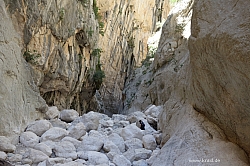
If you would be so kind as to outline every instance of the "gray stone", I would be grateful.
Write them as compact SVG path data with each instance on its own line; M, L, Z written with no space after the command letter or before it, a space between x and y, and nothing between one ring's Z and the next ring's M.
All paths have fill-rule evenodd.
M98 136L93 136L85 135L83 138L83 139L80 145L77 149L77 151L100 151L104 143L103 138L97 137Z
M20 135L20 144L21 142L24 146L29 147L33 147L39 143L39 137L34 133L30 131L27 131L25 132Z
M60 166L86 166L84 164L74 161L70 161L72 162L63 163L65 164L60 164Z
M87 132L91 130L97 130L99 126L99 122L100 120L105 118L109 118L108 116L97 112L89 111L91 112L89 112L78 119L78 121L82 122L86 127L86 130Z
M0 151L3 151L9 153L7 152L11 152L15 151L16 147L15 145L14 147L13 143L12 145L10 141L7 137L3 136L0 136Z
M70 158L74 160L75 159L77 158L76 148L75 147L71 142L65 141L60 141L62 142L58 142L56 147L54 149L55 155L58 157L66 158Z
M23 158L24 157L20 154L15 154L11 155L9 158L8 156L8 160L12 163L21 162Z
M143 132L134 124L132 124L127 126L121 130L121 138L122 136L125 141L131 139L131 138L135 138L142 139L143 135Z
M48 121L52 124L53 127L58 127L63 129L67 129L69 126L69 124L60 120L61 119L53 119Z
M51 128L52 128L52 126L50 122L46 120L39 120L37 121L32 122L34 123L29 124L26 130L26 131L30 131L36 134L36 135L40 136L45 133L45 132Z
M115 121L113 122L124 121L128 118L127 117L126 115L118 114L113 114L112 117L112 119Z
M99 152L93 151L81 151L77 153L79 158L81 159L88 160L88 163L91 164L95 165L104 164L109 164L109 160L108 157L104 154Z
M48 140L55 141L59 141L63 138L68 135L69 132L64 129L56 127L54 127L50 129L44 133L41 137L41 142L48 141Z
M98 152L93 151L89 151L88 154L88 162L95 165L102 164L109 164L109 160L107 156L105 154Z
M48 111L45 113L46 117L46 119L50 119L48 120L58 118L60 113L57 107L55 106L51 106L53 107L48 107Z
M74 138L66 136L66 137L63 138L62 141L67 141L72 143L75 147L76 149L81 143L82 142Z
M144 112L147 117L148 115L154 118L158 118L158 117L162 110L162 106L157 106L153 105L151 106Z
M144 135L142 138L144 148L151 150L155 150L157 146L156 141L153 135Z
M113 159L113 163L114 163L118 166L131 166L132 165L130 161L125 157L122 155L115 155Z
M48 156L50 156L52 153L52 148L51 148L44 143L40 143L36 145L33 147L33 148L37 150L41 151Z
M79 123L78 123L75 125L71 126L68 128L69 134L68 136L72 137L76 139L80 139L82 136L86 134L86 129L85 125L81 122Z
M114 121L112 120L101 119L100 121L99 119L99 123L100 123L102 128L104 128L113 127L114 125Z
M126 150L131 149L136 149L143 148L143 143L140 139L136 138L132 138L130 139L125 141L125 144Z
M134 155L135 158L134 159L135 161L143 159L145 160L149 158L151 156L152 152L153 151L142 148L139 148L141 149L137 149L133 150L135 151L135 157Z
M1 151L0 152L0 160L5 160L7 158L7 154L5 152Z
M134 161L133 164L133 166L148 166L148 162L147 164L146 160L137 160L139 161Z
M64 158L56 157L58 158L48 158L46 161L46 166L53 166L57 164L63 164L67 162L68 162L68 160Z
M64 109L66 110L62 110L60 113L60 119L63 121L67 122L71 122L75 120L75 119L79 117L79 113L76 111L72 109Z
M29 152L29 157L32 161L32 162L36 164L43 161L48 159L49 157L45 154L42 152L38 150L32 149L30 149Z
M111 141L118 147L121 152L125 152L125 145L124 141L122 137L115 133L113 133L109 135L107 139Z
M143 113L139 111L135 111L137 112L130 113L127 117L127 119L130 123L134 123L142 119L145 119L146 117L147 116Z
M110 140L106 140L104 143L103 149L105 152L109 152L112 151L118 153L120 153L120 151L118 147Z

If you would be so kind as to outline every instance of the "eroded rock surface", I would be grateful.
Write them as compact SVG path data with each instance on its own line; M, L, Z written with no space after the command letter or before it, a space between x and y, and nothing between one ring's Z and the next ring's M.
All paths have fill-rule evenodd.
M16 31L7 11L6 10L6 5L3 0L0 0L0 20L1 24L0 31L0 78L1 76L0 85L0 108L1 106L0 115L0 135L10 137L19 134L28 124L36 119L42 118L47 109L46 103L40 96L39 91L34 82L34 79L32 78L30 68L23 58L21 52L22 48L19 44L21 40L21 38Z

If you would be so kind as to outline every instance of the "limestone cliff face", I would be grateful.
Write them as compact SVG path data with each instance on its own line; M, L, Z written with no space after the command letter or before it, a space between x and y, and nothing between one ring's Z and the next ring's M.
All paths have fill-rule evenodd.
M163 131L162 140L162 149L158 154L152 165L154 166L163 165L204 165L204 159L212 159L215 165L215 159L219 160L219 165L249 165L249 113L247 103L249 97L248 84L249 62L248 58L249 50L247 47L249 41L247 37L250 29L246 28L249 23L249 17L240 18L240 16L249 15L249 10L242 6L249 6L249 2L231 1L227 3L220 1L203 1L183 0L171 11L167 20L162 28L162 32L158 48L156 52L153 64L148 67L144 66L140 69L136 70L135 75L140 75L140 77L132 77L130 80L135 86L137 81L140 83L137 88L127 89L127 94L133 94L132 91L139 90L132 96L135 96L132 101L130 111L140 110L142 111L150 104L162 105L163 111L159 117L159 128Z
M196 1L194 8L194 12L192 20L192 34L189 41L190 57L190 62L192 73L190 96L191 103L197 111L203 114L220 127L225 133L230 141L237 143L250 154L250 112L249 108L250 100L249 96L250 92L249 86L250 80L250 59L249 61L250 49L249 47L250 43L250 31L249 27L250 23L250 17L249 19L250 11L245 7L250 5L250 1L238 0L232 0L225 3L219 0L217 1Z
M33 76L36 84L39 88L41 95L46 101L48 105L56 105L59 109L66 108L73 108L79 111L85 112L88 108L88 104L95 92L95 89L93 85L93 77L98 61L98 56L94 56L91 54L97 45L99 34L98 23L93 8L93 1L22 1L18 1L14 2L6 0L6 6L11 14L16 31L22 36L22 43L20 44L24 57L32 67L34 72Z
M0 20L1 24L0 29L0 78L1 76L0 83L0 115L0 135L13 136L19 134L23 131L23 128L27 126L27 124L35 120L43 117L43 112L47 111L47 106L45 102L40 95L37 87L31 75L30 68L29 66L22 57L21 48L19 45L21 38L16 32L6 9L5 3L1 0L0 1Z
M103 51L101 58L102 67L106 75L103 86L100 91L104 106L104 109L116 113L124 108L123 104L126 95L123 92L124 86L127 79L132 73L135 66L139 66L141 62L146 56L148 50L147 45L147 40L156 29L157 22L162 21L163 18L166 18L169 11L169 2L161 0L151 1L153 0L144 0L143 2L134 0L99 0L98 3L103 19L105 26L105 32L103 37L100 37L99 44Z
M42 96L49 105L56 105L59 109L66 108L73 108L83 113L89 110L96 110L100 109L112 112L116 112L123 107L122 102L124 99L122 93L126 79L131 73L133 67L139 65L147 52L147 39L156 28L156 23L167 16L169 8L169 2L161 0L147 0L143 2L122 0L116 1L99 0L51 1L44 0L34 1L30 0L26 1L19 0L14 3L9 0L5 0L8 11L11 15L12 21L16 30L22 38L20 45L23 54L34 70L33 76ZM96 88L92 79L97 67L100 65L106 76L103 84L97 96L94 96ZM101 56L96 56L93 54L96 50L101 52ZM99 105L97 101L102 101ZM101 109L100 105L104 105Z

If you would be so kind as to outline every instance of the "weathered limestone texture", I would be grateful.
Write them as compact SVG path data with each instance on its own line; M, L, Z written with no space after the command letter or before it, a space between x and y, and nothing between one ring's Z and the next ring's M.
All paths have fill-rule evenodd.
M148 66L144 64L141 68L137 69L135 75L142 75L136 79L135 77L129 78L134 87L139 82L136 88L126 90L131 91L139 90L134 95L129 112L145 110L148 104L162 105L163 110L160 114L158 127L162 132L161 150L152 158L148 162L151 166L188 165L219 165L242 165L249 165L248 156L249 140L249 112L247 111L248 91L248 82L249 64L247 60L247 55L250 52L246 46L249 45L248 39L242 36L247 35L250 31L243 25L248 25L249 18L237 20L234 22L226 17L238 19L237 15L244 15L243 6L237 6L236 2L231 1L227 3L211 1L203 1L183 0L171 11L167 20L162 28L162 32L158 48L155 54L153 63ZM225 18L218 28L216 27L217 17ZM230 11L235 4L235 17L230 16ZM192 17L192 35L189 40L191 23L191 16ZM228 84L222 84L224 77ZM242 3L242 5L247 6L248 2ZM225 11L225 15L217 12ZM231 137L237 135L236 140ZM235 57L234 61L229 59ZM240 94L242 97L235 97ZM241 86L237 83L241 82Z
M161 0L151 1L153 0L144 0L143 2L136 0L127 1L129 0L96 0L100 9L100 13L102 14L105 27L104 32L105 30L104 37L100 36L99 46L103 51L101 58L102 67L106 75L103 86L99 91L103 101L104 109L116 113L123 109L123 103L125 99L125 95L123 93L125 82L132 73L135 66L139 66L141 62L146 56L148 50L147 45L147 40L157 28L157 22L161 21L166 18L169 11L169 2Z
M250 81L250 46L250 31L249 27L250 23L250 10L245 6L250 6L250 1L238 0L232 0L225 2L221 0L214 1L212 0L205 1L197 0L194 6L194 11L192 19L192 34L189 42L190 56L190 60L192 72L191 89L190 99L191 103L197 111L204 115L210 120L219 126L225 133L229 140L237 144L250 154L250 95L249 97L250 91L249 85Z
M35 84L33 79L32 79L29 66L22 57L21 48L19 45L20 41L20 36L16 32L13 25L11 20L6 10L5 4L3 0L0 0L0 20L1 24L0 29L0 78L0 121L0 134L8 137L13 136L20 133L27 125L27 124L44 116L42 112L46 112L47 106L44 100L40 96L39 91Z
M85 112L88 108L88 104L95 92L95 89L93 85L93 75L95 71L98 60L98 56L91 55L92 51L97 47L99 33L98 32L98 22L93 11L93 1L77 1L79 0L69 1L64 0L54 1L41 0L37 1L29 0L26 1L18 0L14 2L13 1L5 0L8 10L11 15L14 26L17 32L21 35L22 39L19 45L23 48L22 53L34 70L33 74L34 80L39 89L42 96L49 106L56 105L60 111L63 108L73 108L79 112L81 111Z

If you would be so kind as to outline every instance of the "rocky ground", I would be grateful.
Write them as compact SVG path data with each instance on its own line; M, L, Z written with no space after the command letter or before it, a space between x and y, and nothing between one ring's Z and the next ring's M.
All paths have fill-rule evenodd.
M60 112L58 111L57 107L50 107L47 113L47 120L38 120L28 125L24 132L20 135L18 144L14 145L4 136L0 136L0 159L4 166L5 165L42 166L97 166L144 166L151 165L153 161L160 149L161 139L161 132L154 129L155 127L157 129L158 116L160 112L161 108L152 105L144 112L137 112L127 115L114 114L112 117L108 117L107 115L95 112L90 112L81 116L74 110L64 110ZM141 120L145 123L145 130L141 130L138 121Z

